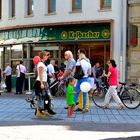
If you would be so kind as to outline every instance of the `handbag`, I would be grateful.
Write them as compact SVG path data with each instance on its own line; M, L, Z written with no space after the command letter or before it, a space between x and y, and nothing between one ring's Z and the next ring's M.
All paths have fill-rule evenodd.
M83 70L81 65L77 65L76 68L74 75L74 78L77 79L82 79L85 74Z

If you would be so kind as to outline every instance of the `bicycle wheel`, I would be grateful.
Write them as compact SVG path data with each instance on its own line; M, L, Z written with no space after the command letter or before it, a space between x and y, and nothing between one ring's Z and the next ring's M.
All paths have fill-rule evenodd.
M94 90L92 97L92 99L95 105L101 108L103 108L104 104L105 95L107 91L107 89L103 87L100 87L98 90L98 88Z
M33 109L36 109L37 107L38 106L34 103L32 103L34 104L30 103L30 107Z
M37 107L37 100L35 96L34 99L31 101L30 106L32 109L38 108Z
M127 108L132 109L137 109L135 108L139 107L140 103L140 94L137 90L133 88L130 88L128 89L122 93L121 99L123 103Z

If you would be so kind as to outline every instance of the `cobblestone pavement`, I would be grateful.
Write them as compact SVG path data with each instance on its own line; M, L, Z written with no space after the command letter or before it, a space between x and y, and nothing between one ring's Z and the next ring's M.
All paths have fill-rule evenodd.
M92 101L90 103L90 107L89 112L85 113L78 112L74 112L74 118L67 118L66 115L66 111L68 111L64 109L65 104L65 98L54 98L53 101L54 109L57 113L57 114L50 118L49 116L48 120L51 121L52 119L52 121L71 122L86 122L105 123L124 123L129 124L127 123L134 124L139 124L140 122L140 107L137 109L132 110L125 108L124 110L120 110L114 105L111 109L107 109L107 110L96 107ZM28 96L26 95L1 95L0 98L0 121L28 121L32 122L33 121L38 120L34 115L34 110L30 108L30 106L25 100L25 96Z
M15 95L11 94L7 95L4 94L0 96L0 139L3 140L61 140L72 140L70 139L85 140L85 139L92 140L90 139L99 140L140 140L140 108L133 110L126 109L124 110L118 110L115 105L108 110L101 109L97 107L90 101L90 107L89 112L82 114L84 113L75 112L75 118L66 118L66 110L64 109L65 103L65 98L55 98L53 101L54 109L57 113L55 116L44 119L37 119L34 115L34 110L30 108L29 104L25 100L26 95Z

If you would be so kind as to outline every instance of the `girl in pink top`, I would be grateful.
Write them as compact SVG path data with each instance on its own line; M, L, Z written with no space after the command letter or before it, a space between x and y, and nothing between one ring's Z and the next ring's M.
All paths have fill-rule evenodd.
M109 108L109 103L112 96L113 98L118 105L119 107L119 109L123 109L124 107L124 106L119 97L117 93L117 90L116 90L118 82L117 81L117 70L116 66L117 66L114 60L109 60L107 63L107 64L109 68L109 70L107 74L105 74L105 70L103 74L109 79L109 88L105 96L105 102L104 100L105 104L104 107L105 109Z

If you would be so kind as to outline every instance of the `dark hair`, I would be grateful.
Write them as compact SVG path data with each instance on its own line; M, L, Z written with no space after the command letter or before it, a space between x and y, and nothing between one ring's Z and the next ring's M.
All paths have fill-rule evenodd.
M117 67L115 60L111 59L110 62L114 68Z
M23 61L21 59L20 64L23 64Z
M55 64L59 65L58 64L58 60L55 60Z
M70 79L69 77L66 83L66 86L68 86L68 84L74 80L71 76Z
M79 49L80 53L86 54L86 51L83 49Z

